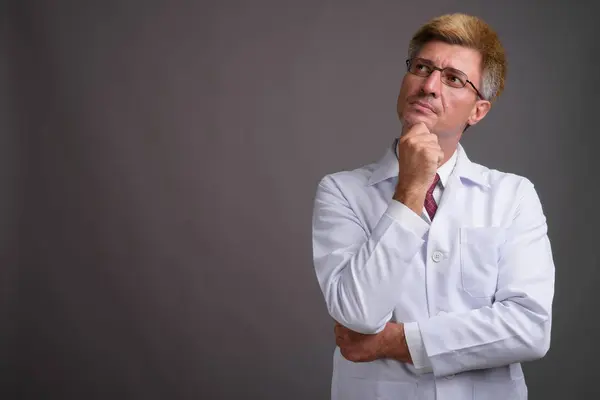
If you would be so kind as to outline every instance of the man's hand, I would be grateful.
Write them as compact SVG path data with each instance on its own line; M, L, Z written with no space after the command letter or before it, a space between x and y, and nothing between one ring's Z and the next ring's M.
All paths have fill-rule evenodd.
M394 195L394 199L403 203L417 214L421 214L426 194L430 186L434 179L437 169L442 163L444 158L444 154L438 142L438 138L435 134L431 133L424 123L421 122L409 128L405 134L400 137L398 144L399 173L397 186Z
M368 362L383 358L392 358L398 361L408 363L412 363L409 351L404 334L404 329L403 324L399 323L388 322L383 331L377 334L367 335L355 332L347 328L336 322L334 330L336 339L336 343L340 349L343 356L350 361L357 362Z

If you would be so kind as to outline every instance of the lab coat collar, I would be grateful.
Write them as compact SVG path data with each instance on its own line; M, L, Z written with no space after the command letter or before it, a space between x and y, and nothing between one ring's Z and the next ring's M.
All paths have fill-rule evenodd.
M450 178L454 175L462 180L466 180L486 188L490 187L488 180L488 169L478 164L471 162L467 156L465 151L460 142L457 147L457 157L456 164ZM370 186L386 180L397 177L399 172L397 159L395 153L395 146L390 146L380 160L376 163L372 174L368 181L367 185Z

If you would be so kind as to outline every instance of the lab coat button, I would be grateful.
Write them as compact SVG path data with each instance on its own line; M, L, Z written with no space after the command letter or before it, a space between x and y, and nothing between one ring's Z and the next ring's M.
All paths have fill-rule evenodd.
M439 251L435 251L434 253L433 251L432 258L435 263L440 262L443 258L443 254Z

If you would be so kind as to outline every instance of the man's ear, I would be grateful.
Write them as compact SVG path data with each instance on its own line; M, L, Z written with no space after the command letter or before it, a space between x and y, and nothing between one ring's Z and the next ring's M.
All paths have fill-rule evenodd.
M478 100L474 106L470 116L467 121L468 125L474 125L484 118L491 108L492 104L486 100Z

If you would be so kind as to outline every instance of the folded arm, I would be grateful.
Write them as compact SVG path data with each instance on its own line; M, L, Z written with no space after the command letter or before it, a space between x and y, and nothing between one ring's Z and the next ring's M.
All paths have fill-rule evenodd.
M325 178L319 185L316 195L313 217L313 257L316 274L330 314L337 321L354 331L365 334L374 334L383 330L398 302L397 289L400 285L412 260L424 245L429 226L425 221L400 202L391 199L388 207L370 234L365 229L332 178Z

